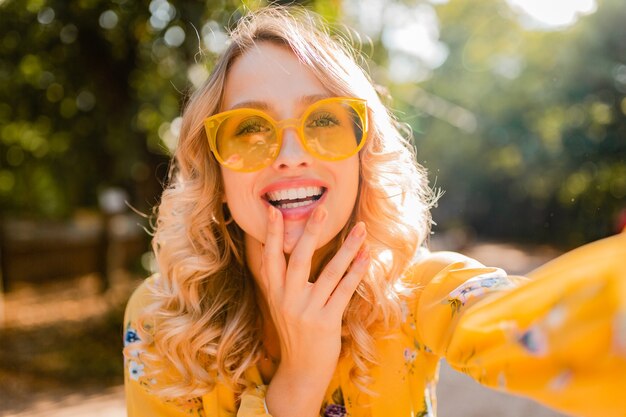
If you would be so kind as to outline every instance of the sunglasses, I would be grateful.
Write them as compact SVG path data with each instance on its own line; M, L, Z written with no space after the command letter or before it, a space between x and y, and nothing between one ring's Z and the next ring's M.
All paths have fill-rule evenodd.
M333 97L319 100L310 105L299 119L289 119L277 121L265 112L257 109L243 108L222 112L205 119L204 124L210 148L220 164L232 170L246 172L259 170L271 164L278 157L282 144L283 130L288 127L295 128L304 149L318 159L329 161L339 161L353 156L363 147L367 133L367 105L364 99L341 97Z

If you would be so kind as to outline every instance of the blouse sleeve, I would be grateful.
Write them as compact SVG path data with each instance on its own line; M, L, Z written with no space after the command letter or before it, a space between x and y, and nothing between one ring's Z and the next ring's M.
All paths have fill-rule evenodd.
M267 386L263 385L262 385L249 388L242 393L240 405L237 414L238 417L271 417L267 409L265 398Z
M562 256L530 274L528 278L509 276L499 268L487 268L470 259L457 254L445 253L430 254L412 270L415 283L422 288L414 305L418 337L433 352L445 358L451 366L488 386L533 398L549 406L578 415L594 417L622 416L626 415L626 301L626 233L579 248Z
M165 400L151 392L151 386L153 382L146 377L147 372L146 365L142 359L150 351L150 346L139 345L141 341L139 336L137 319L140 314L150 302L146 283L155 278L150 278L136 289L127 304L124 321L124 359L125 389L127 412L128 417L177 417L204 416L202 402L200 398L187 401L183 404Z

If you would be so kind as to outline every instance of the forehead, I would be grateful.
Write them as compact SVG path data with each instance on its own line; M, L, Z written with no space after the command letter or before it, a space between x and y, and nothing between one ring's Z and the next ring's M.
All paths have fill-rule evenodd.
M283 110L287 107L292 107L305 96L328 96L330 93L312 71L304 65L288 47L266 41L258 43L233 61L227 73L222 103L222 110L230 109L243 102L265 102L267 106Z

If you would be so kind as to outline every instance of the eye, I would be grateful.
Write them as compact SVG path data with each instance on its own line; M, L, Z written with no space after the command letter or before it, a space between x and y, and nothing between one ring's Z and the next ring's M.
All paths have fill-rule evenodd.
M309 116L307 123L307 128L320 128L338 126L340 125L339 119L333 114L329 112L320 112Z
M269 132L271 128L268 123L264 120L259 118L255 118L251 119L248 119L239 124L235 132L235 136L243 136L260 133Z

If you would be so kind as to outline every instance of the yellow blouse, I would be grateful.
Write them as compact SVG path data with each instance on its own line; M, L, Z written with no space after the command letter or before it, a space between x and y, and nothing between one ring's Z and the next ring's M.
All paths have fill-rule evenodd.
M530 274L528 278L507 275L502 269L486 267L471 259L452 252L425 253L406 274L419 288L404 294L402 303L403 323L396 331L376 342L381 365L372 369L374 397L363 394L349 382L348 373L351 366L348 358L341 358L319 412L322 417L342 417L436 416L435 386L437 382L439 358L444 357L452 367L495 389L530 397L546 405L567 413L592 417L626 417L626 232L569 252ZM140 354L126 358L125 377L128 416L157 417L199 416L214 417L238 416L245 417L269 416L264 405L265 386L256 367L249 368L246 375L251 387L244 392L238 410L232 392L222 384L184 407L165 401L150 393ZM125 345L137 342L135 320L149 301L145 284L137 289L129 301L126 313Z

